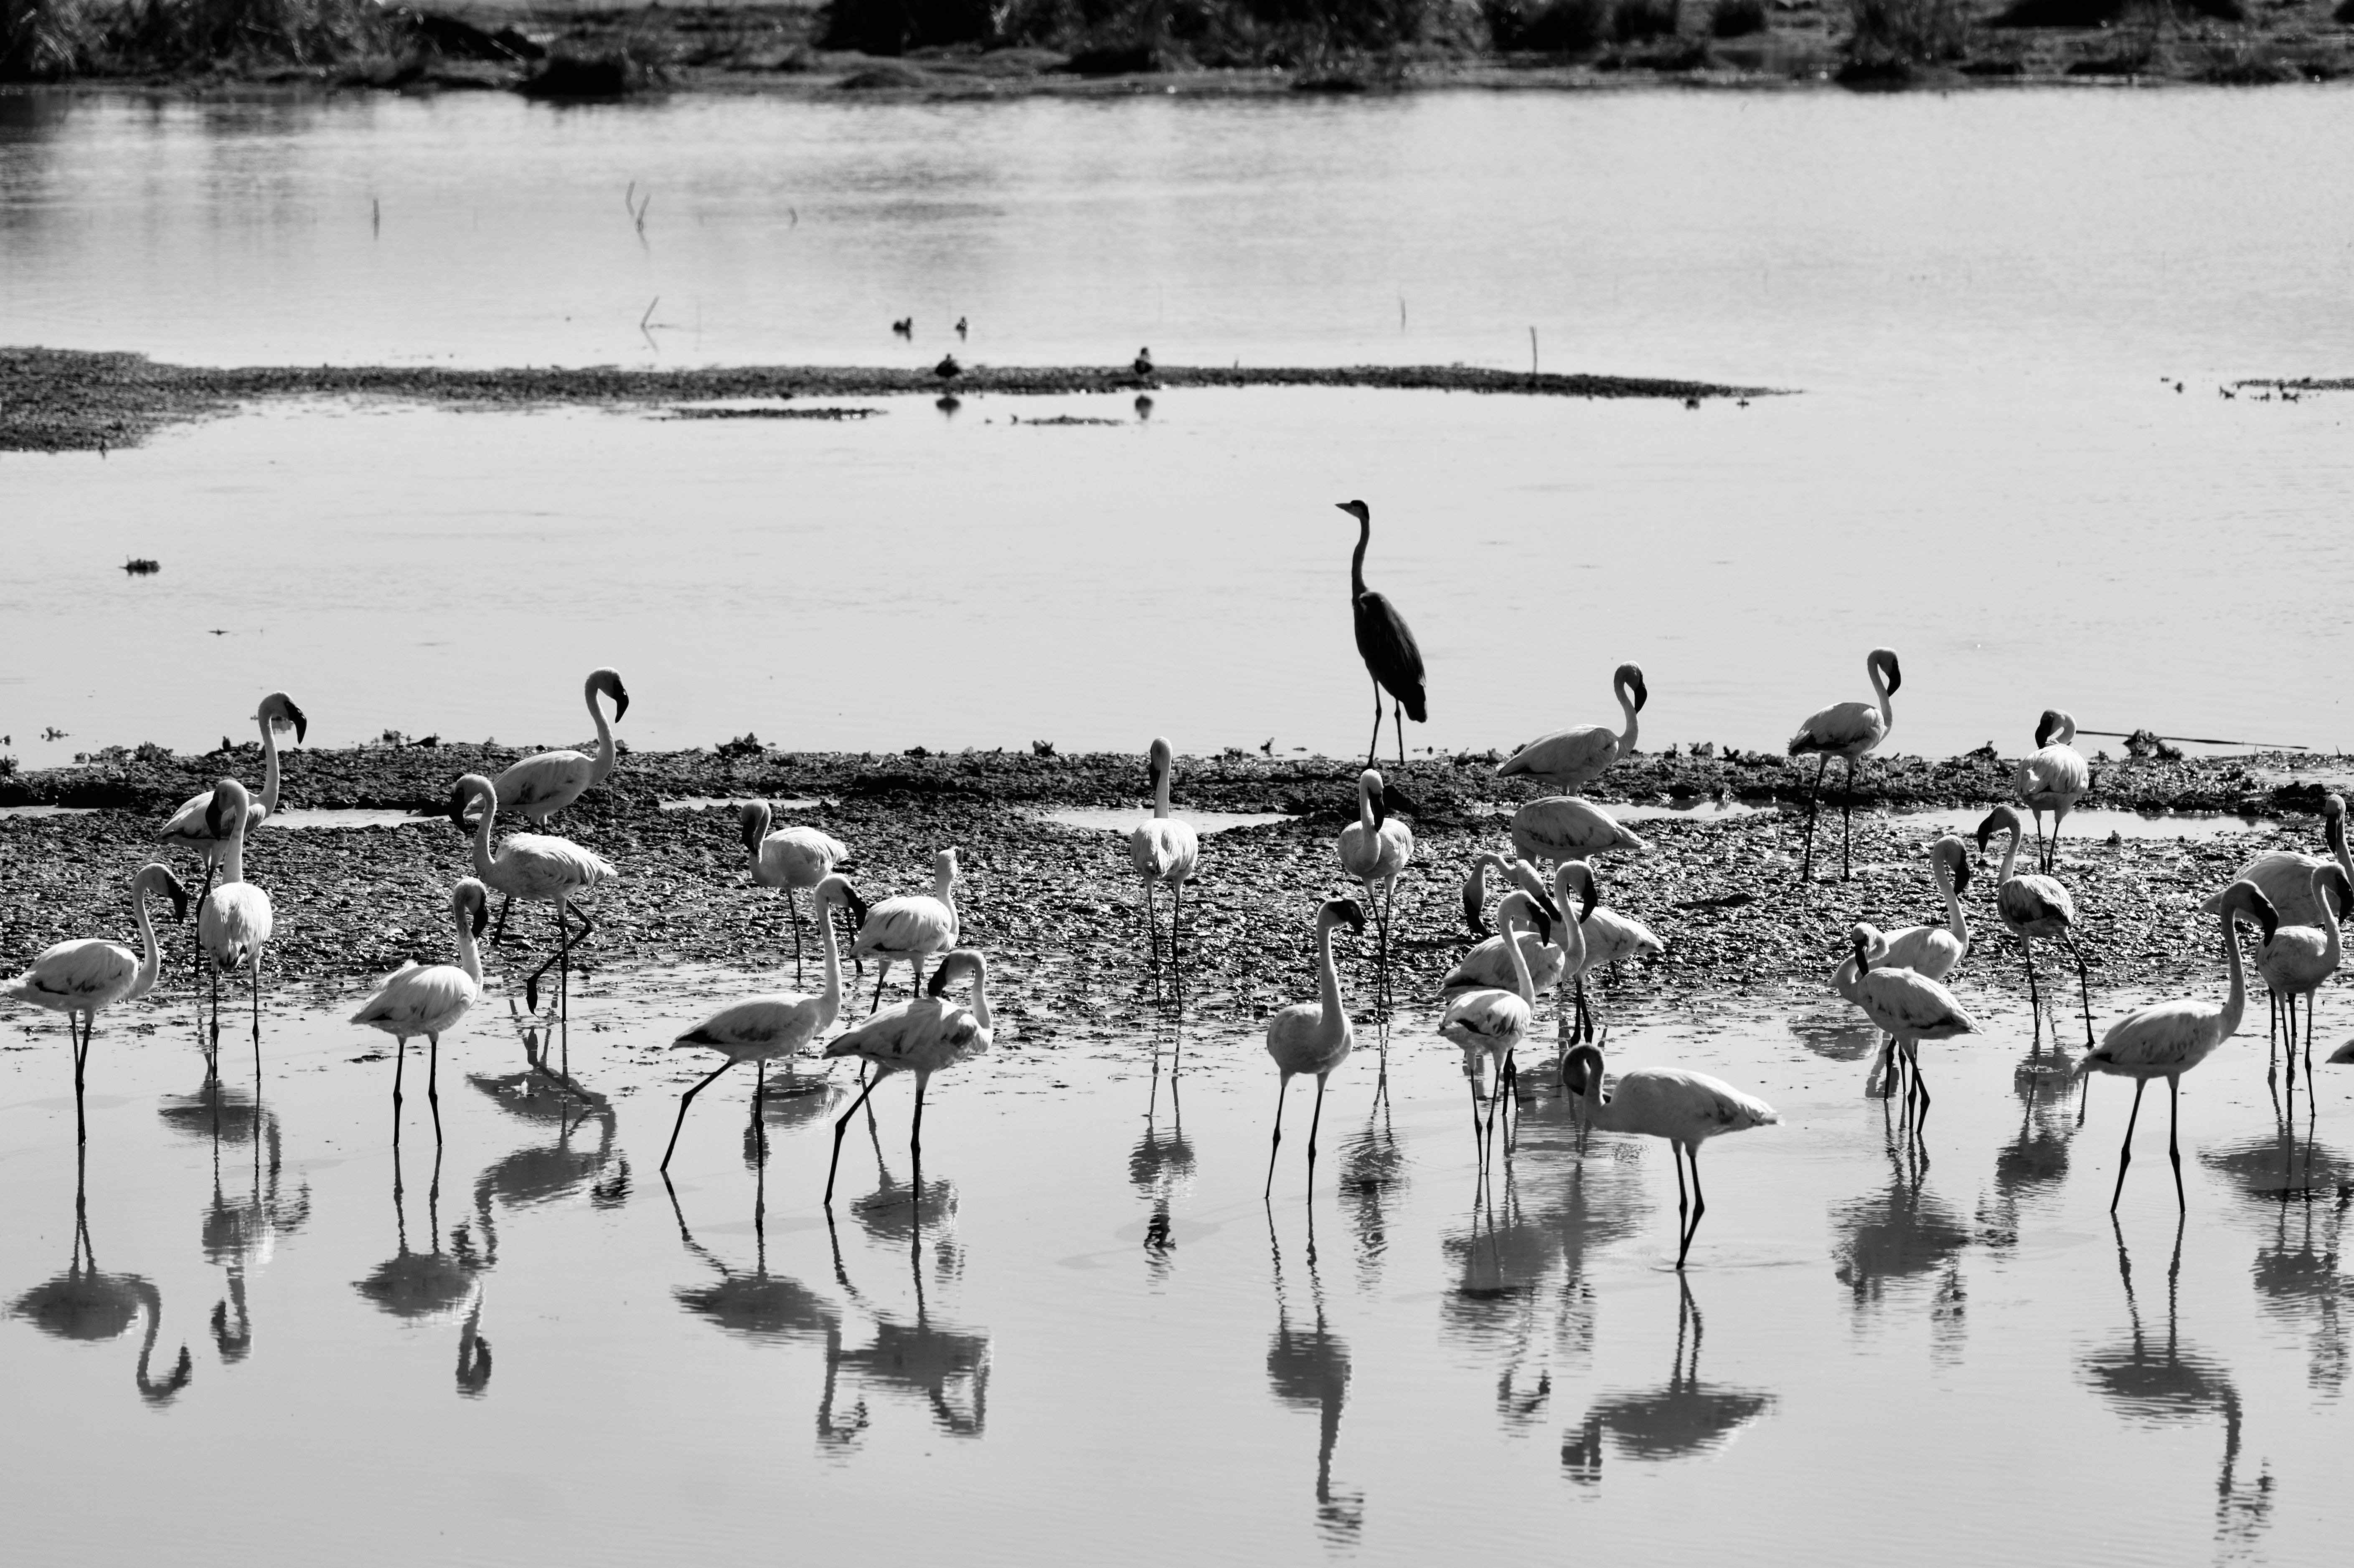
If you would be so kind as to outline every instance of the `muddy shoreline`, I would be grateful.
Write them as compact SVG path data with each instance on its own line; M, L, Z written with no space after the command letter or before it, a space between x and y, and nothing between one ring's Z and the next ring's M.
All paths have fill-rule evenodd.
M991 954L1000 1006L1032 1043L1096 1036L1161 1013L1145 970L1139 895L1121 835L1044 821L1056 806L1144 810L1141 758L1127 756L790 754L745 743L719 751L628 755L611 779L550 825L611 859L621 873L591 903L599 928L579 960L605 980L696 965L743 974L742 985L791 984L792 938L780 895L752 886L731 808L663 809L663 800L813 800L779 819L821 824L852 846L852 878L869 897L928 889L931 853L956 845L967 874L967 939ZM1641 1013L1778 994L1818 995L1853 919L1892 926L1939 916L1922 855L1925 827L1885 807L1942 803L1978 808L2009 796L2009 758L1875 761L1862 779L1851 882L1819 880L1837 856L1837 815L1818 844L1818 882L1796 885L1800 818L1788 809L1640 821L1649 851L1605 861L1606 900L1659 930L1669 950L1612 981L1607 1005ZM1232 756L1180 760L1175 798L1185 809L1292 813L1291 820L1211 834L1187 914L1186 1012L1208 1025L1246 1023L1313 989L1309 923L1318 899L1344 889L1332 837L1353 810L1354 760ZM309 993L348 996L407 959L447 957L447 887L469 869L468 842L444 815L398 827L263 830L249 853L249 874L279 900L270 981ZM173 807L223 772L258 780L257 746L204 757L119 761L0 779L0 804L80 806L87 813L0 819L0 961L14 965L70 936L132 934L122 890ZM2253 850L2246 836L2106 839L2073 832L2063 842L2060 873L2077 895L2094 991L2220 985L2211 926L2196 906ZM1471 856L1507 844L1505 811L1532 790L1495 779L1490 754L1413 762L1392 775L1416 802L1417 859L1399 890L1392 989L1407 1018L1426 1012L1440 978L1469 945L1458 889ZM2086 808L2237 811L2285 822L2266 842L2317 848L2321 784L2282 774L2283 757L2101 763ZM293 751L286 762L285 806L442 809L452 780L524 754L514 748L444 744ZM1810 777L1774 757L1649 754L1617 768L1592 795L1606 800L1792 802ZM2016 948L1994 924L1988 874L1969 893L1979 938L1966 974L2005 990L2024 988ZM524 912L489 966L514 983L549 931L545 909ZM1371 936L1346 960L1347 989L1359 1005L1370 999Z
M1158 366L1141 375L1130 366L1002 366L961 363L956 370L770 366L642 370L603 366L461 370L416 366L259 366L219 368L170 365L136 355L0 346L0 450L102 450L136 444L167 425L220 417L258 402L308 397L390 400L487 411L578 406L653 412L675 405L757 398L792 407L807 399L885 397L1135 395L1181 388L1291 387L1367 388L1564 397L1707 399L1769 396L1772 389L1679 380L1602 375L1517 373L1461 366L1268 367Z

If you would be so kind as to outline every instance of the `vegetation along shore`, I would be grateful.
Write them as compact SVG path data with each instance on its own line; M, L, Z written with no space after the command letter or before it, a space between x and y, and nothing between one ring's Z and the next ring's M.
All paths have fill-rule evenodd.
M186 90L251 87L307 90L511 90L558 101L669 91L975 98L1142 91L1222 94L1379 91L1422 86L1575 90L1646 81L1733 87L1830 82L1862 88L2049 82L2193 81L2241 85L2331 79L2354 70L2354 0L836 0L832 3L632 6L488 0L429 8L362 0L14 0L0 11L0 80L89 83Z

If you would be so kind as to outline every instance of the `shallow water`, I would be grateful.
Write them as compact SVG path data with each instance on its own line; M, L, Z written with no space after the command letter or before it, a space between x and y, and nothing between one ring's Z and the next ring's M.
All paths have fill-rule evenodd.
M448 1042L439 1150L414 1061L398 1148L378 1038L278 998L267 1017L262 1109L241 1044L226 1051L228 1093L207 1097L184 1001L124 1010L91 1053L87 1235L112 1294L75 1313L48 1290L74 1247L76 1162L63 1033L14 1011L0 1027L0 1378L39 1420L0 1425L16 1540L45 1559L88 1537L197 1563L244 1561L251 1543L185 1523L219 1502L209 1451L265 1487L274 1531L323 1531L365 1516L355 1561L614 1560L756 1549L786 1528L806 1551L1015 1563L1113 1546L1137 1561L1427 1560L1474 1535L1499 1556L1655 1549L1663 1518L1748 1521L1709 1533L1714 1559L1878 1563L1896 1531L1918 1561L1978 1563L2030 1534L2052 1561L2326 1561L2345 1519L2338 1470L2353 1286L2341 1260L2354 1154L2344 1073L2284 1132L2244 1037L2190 1076L2181 1097L2190 1218L2178 1235L2154 1099L2115 1231L2105 1213L2129 1096L2102 1080L2080 1132L2073 1099L2013 1089L2028 1021L1964 986L1988 1034L1925 1056L1935 1103L1919 1159L1860 1089L1868 1035L1832 1009L1755 1007L1617 1022L1614 1064L1675 1062L1720 1074L1774 1102L1785 1124L1713 1143L1702 1162L1710 1203L1685 1286L1672 1273L1672 1181L1660 1150L1600 1136L1581 1163L1552 1096L1529 1103L1511 1155L1479 1181L1456 1054L1415 1016L1333 1075L1312 1190L1304 1180L1309 1089L1294 1086L1272 1208L1261 1205L1273 1077L1254 1037L1157 1038L1055 1039L1012 1022L992 1055L940 1077L928 1096L921 1204L911 1207L907 1086L893 1081L846 1146L832 1231L818 1202L837 1097L801 1093L771 1105L766 1164L747 1163L748 1083L733 1074L696 1102L666 1189L656 1172L680 1088L703 1068L662 1048L673 1033L745 984L705 974L584 986L570 1064L602 1100L571 1099L534 1072L495 996ZM144 1320L135 1275L160 1301L155 1352L137 1377Z
M1131 809L1064 809L1041 812L1043 820L1084 830L1126 833L1142 820L1142 813ZM1193 826L1199 833L1209 834L1243 827L1272 825L1295 820L1291 814L1280 812L1242 812L1174 810L1171 814L1174 819Z
M0 341L131 349L197 361L933 363L945 345L977 360L1122 363L1144 342L1166 363L1525 363L1532 326L1543 366L1725 378L1801 389L1744 408L1346 393L1163 394L1145 421L1123 399L968 400L952 420L911 399L850 424L289 410L168 434L135 453L0 459L0 543L23 567L0 592L23 654L0 684L0 734L76 733L15 751L41 765L100 740L195 746L248 734L249 692L296 687L323 744L401 729L550 745L585 736L578 680L605 662L629 675L633 745L705 745L749 728L794 747L1133 747L1348 751L1363 742L1365 684L1347 634L1345 496L1366 496L1379 524L1369 577L1407 611L1431 661L1432 721L1412 742L1485 751L1567 723L1615 720L1606 673L1632 657L1650 676L1645 740L1776 746L1817 706L1867 695L1862 653L1887 641L1905 656L1891 747L1943 756L1988 740L2021 750L2042 707L2068 706L2086 727L2345 747L2347 709L2336 684L2279 678L2282 646L2317 671L2354 659L2354 630L2322 606L2354 572L2345 399L2221 399L2220 379L2354 369L2354 221L2313 205L2354 154L2343 89L2265 93L1447 94L1315 103L841 104L713 101L555 111L495 95L195 104L93 97L0 97ZM655 195L643 237L621 211L631 183ZM1120 429L1030 429L1052 414L1116 418Z

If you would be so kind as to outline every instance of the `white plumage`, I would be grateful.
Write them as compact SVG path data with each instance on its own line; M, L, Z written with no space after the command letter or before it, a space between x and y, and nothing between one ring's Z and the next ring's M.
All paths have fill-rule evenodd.
M1837 757L1846 762L1845 787L1842 797L1842 879L1850 872L1850 825L1858 761L1880 745L1893 726L1892 697L1901 685L1901 672L1896 652L1884 647L1873 649L1867 657L1867 673L1874 691L1874 703L1840 703L1809 715L1787 744L1789 757L1819 756L1818 772L1810 790L1800 881L1811 877L1811 842L1816 824L1819 792L1829 760Z
M890 963L907 961L913 968L912 992L922 992L924 958L947 951L956 947L961 925L954 891L960 878L957 853L952 847L935 855L935 887L932 895L898 895L867 906L853 896L849 906L858 925L853 946L854 955L862 960L872 957L879 961L874 1006L877 1006Z
M1194 874L1199 860L1199 837L1192 825L1171 817L1171 793L1173 759L1172 746L1165 737L1154 737L1149 751L1149 781L1154 800L1152 816L1131 829L1129 839L1130 863L1143 881L1147 897L1147 929L1154 963L1158 965L1157 916L1154 907L1154 889L1164 883L1172 890L1172 963L1177 963L1182 887Z
M1555 898L1564 909L1569 906L1572 882L1579 885L1583 910L1578 921L1583 955L1569 970L1567 977L1576 986L1576 1003L1584 1021L1585 1038L1594 1038L1596 1009L1586 995L1584 976L1637 958L1663 954L1666 944L1644 922L1600 905L1601 886L1591 862L1563 862L1556 871Z
M1622 709L1624 733L1615 733L1603 725L1577 726L1550 734L1524 747L1498 768L1499 777L1525 776L1563 795L1573 795L1597 778L1621 758L1634 756L1638 734L1638 715L1649 699L1641 668L1629 662L1617 667L1612 677L1612 690Z
M550 750L522 758L503 771L494 780L498 807L519 814L536 826L544 826L550 816L578 800L588 789L603 781L611 772L617 761L615 741L597 697L601 694L613 699L615 722L625 716L630 699L617 673L609 667L592 671L584 681L583 697L597 731L597 750L593 756L575 749Z
M2037 750L2018 763L2014 779L2019 793L2032 813L2041 850L2042 842L2041 816L2046 810L2053 813L2051 847L2041 858L2041 868L2048 872L2055 867L2060 824L2090 788L2089 765L2072 744L2077 729L2072 715L2062 710L2045 710L2034 733Z
M1483 988L1510 989L1516 982L1504 936L1490 935L1469 949L1440 982L1440 995L1444 1001L1466 991ZM1465 920L1474 934L1487 931L1484 906L1486 874L1491 870L1521 884L1525 892L1543 887L1523 863L1487 851L1476 857L1464 886ZM1535 991L1552 991L1563 977L1564 960L1562 947L1546 941L1533 931L1522 931L1510 938L1518 948Z
M411 961L386 979L378 991L350 1018L351 1022L375 1028L396 1037L397 1048L394 1096L396 1114L402 1099L401 1083L408 1039L422 1036L429 1040L429 1101L432 1104L438 1137L438 1046L440 1034L454 1027L479 997L483 980L477 942L488 921L488 891L481 881L468 876L452 887L451 905L456 927L457 963L424 965Z
M757 885L783 888L794 933L796 983L802 983L802 952L796 892L817 888L847 856L846 847L837 839L810 825L791 825L771 832L772 810L766 801L754 801L740 808L739 820L743 840L751 856L753 881Z
M2338 969L2342 957L2341 927L2338 911L2354 906L2354 885L2340 867L2327 862L2308 874L2308 902L2320 916L2318 926L2280 924L2257 948L2256 969L2286 1016L2290 1084L2294 1088L2296 1062L2296 1000L2302 995L2306 1003L2306 1062L2310 1072L2314 994ZM2221 913L2220 895L2206 904L2207 913Z
M1971 877L1971 861L1966 842L1948 833L1928 846L1927 854L1933 880L1947 908L1946 923L1914 925L1876 936L1867 957L1872 968L1911 969L1940 983L1955 973L1969 951L1971 938L1967 911L1961 897ZM1868 1093L1889 1065L1892 1040L1884 1035L1867 1075ZM1843 996L1860 970L1857 959L1845 959L1833 980Z
M2088 982L2082 956L2075 941L2076 911L2069 891L2052 877L2038 874L2013 874L2024 826L2015 809L2004 804L1994 809L1977 830L1977 842L1982 854L1995 832L2009 833L1996 892L1997 913L2007 928L2020 941L2031 984L2031 1001L2040 1041L2040 996L2032 952L2033 940L2056 939L2066 944L2078 968L2088 1050L2093 1044Z
M1644 840L1624 828L1598 806L1579 797L1555 796L1527 802L1515 812L1509 829L1517 853L1526 860L1558 862L1585 859L1596 853L1616 851L1638 852L1649 848Z
M535 1012L537 982L548 966L559 966L559 1017L563 1022L561 1067L568 1079L568 954L573 934L571 921L577 915L583 938L594 930L594 921L572 901L619 873L607 860L562 837L527 832L511 834L492 851L498 795L493 782L481 774L467 774L453 785L450 801L451 819L462 832L467 830L466 812L479 804L482 815L472 834L472 854L475 874L490 888L513 898L552 904L560 936L557 948L525 978L526 1006Z
M1394 906L1396 882L1415 855L1415 838L1405 822L1389 814L1391 810L1383 777L1376 769L1363 769L1358 784L1359 820L1343 827L1338 840L1339 857L1344 873L1365 886L1366 905L1373 911L1377 930L1377 973L1386 989L1386 934Z
M103 938L77 939L51 946L5 989L9 999L67 1014L75 1068L78 1136L82 1136L82 1092L89 1044L98 1012L116 1003L136 999L153 990L160 975L161 953L148 907L149 897L159 893L172 899L175 920L184 917L189 895L166 866L152 862L131 878L130 892L143 949L139 953ZM77 1032L76 1016L83 1020Z
M2346 824L2347 807L2342 797L2333 792L2325 797L2323 810L2324 839L2330 854L2317 855L2283 850L2268 851L2254 857L2234 874L2233 879L2253 882L2274 906L2282 924L2318 926L2320 914L2314 905L2312 872L2333 863L2354 878L2354 857L2349 857Z
M268 894L244 878L243 852L250 818L250 796L240 781L225 778L215 783L207 822L222 842L219 857L221 879L204 898L198 909L197 930L199 945L211 960L213 976L208 1067L217 1069L219 1032L219 981L223 973L243 969L249 973L253 997L252 1032L258 1085L260 1077L260 964L263 951L274 930L274 910Z
M1327 1079L1353 1050L1353 1027L1341 999L1332 946L1332 927L1343 924L1361 935L1364 926L1364 912L1355 900L1338 898L1325 901L1319 908L1316 928L1319 988L1318 1001L1288 1005L1271 1015L1267 1022L1265 1048L1279 1071L1278 1113L1275 1121L1266 1192L1270 1193L1276 1157L1279 1148L1283 1105L1291 1078L1303 1073L1316 1075L1318 1093L1309 1141L1308 1167L1311 1189L1316 1131Z
M1913 1071L1908 1100L1916 1098L1923 1121L1931 1099L1920 1075L1917 1046L1924 1041L1937 1041L1977 1032L1975 1022L1946 986L1912 969L1872 966L1870 953L1884 940L1873 927L1860 923L1850 929L1851 956L1834 975L1834 987L1891 1040Z
M1446 1006L1438 1027L1441 1035L1462 1049L1472 1100L1476 1147L1484 1150L1486 1138L1491 1138L1497 1105L1506 1091L1506 1077L1515 1050L1526 1038L1532 1020L1535 997L1532 976L1515 939L1523 922L1534 919L1538 907L1525 893L1516 891L1506 895L1497 911L1501 951L1511 970L1512 985L1507 988L1475 988L1457 993ZM1479 1112L1479 1086L1483 1066L1490 1082L1489 1109L1483 1131Z
M1619 1076L1606 1098L1604 1054L1596 1044L1574 1045L1563 1060L1563 1080L1585 1128L1658 1137L1668 1141L1678 1157L1680 1237L1677 1267L1681 1271L1705 1207L1696 1164L1701 1145L1711 1138L1780 1122L1779 1115L1765 1102L1710 1075L1674 1068L1639 1067ZM1691 1162L1693 1207L1687 1224L1682 1166Z
M2179 1079L2236 1032L2244 1012L2245 980L2235 923L2243 917L2256 921L2268 942L2277 929L2277 917L2268 900L2253 884L2235 881L2208 903L2209 911L2218 914L2230 980L2229 992L2222 1005L2190 998L2142 1007L2108 1028L2100 1044L2077 1064L2077 1075L2094 1073L2133 1077L2137 1086L2111 1206L2114 1214L2131 1155L2131 1140L2142 1093L2150 1078L2166 1077L2174 1111L2169 1131L2169 1156L2174 1169L2179 1207L2188 1209L2181 1181L2179 1148Z
M895 1072L913 1072L916 1083L910 1150L920 1170L920 1134L925 1090L932 1075L988 1051L993 1040L993 1023L987 998L987 965L981 952L961 948L944 954L929 983L928 993L876 1013L836 1038L823 1053L829 1058L858 1057L874 1069L866 1086L837 1122L824 1201L830 1204L842 1140L850 1121L875 1087ZM948 989L966 975L973 980L972 1000L969 1007L945 1000Z
M257 828L277 810L281 785L281 764L276 730L281 723L293 726L298 745L307 735L307 718L282 691L264 695L257 711L264 758L262 797L258 808L249 808L246 829ZM217 864L225 845L225 837L215 834L208 821L213 795L209 789L185 801L167 822L159 837L163 843L196 851L208 873Z

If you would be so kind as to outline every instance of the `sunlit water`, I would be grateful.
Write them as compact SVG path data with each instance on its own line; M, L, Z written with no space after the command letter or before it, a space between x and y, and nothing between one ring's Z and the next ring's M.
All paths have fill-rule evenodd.
M554 743L586 732L573 693L591 664L622 666L636 701L622 734L638 746L705 744L747 731L799 747L1141 747L1348 749L1363 742L1368 694L1346 630L1347 496L1374 505L1373 580L1405 609L1430 658L1432 720L1413 743L1484 750L1564 723L1614 718L1606 672L1631 657L1649 673L1646 741L1775 746L1816 706L1866 695L1862 653L1885 641L1905 656L1893 747L2021 749L2046 705L2097 728L2338 747L2350 739L2335 683L2354 640L2332 605L2353 574L2345 399L2222 399L2220 379L2354 370L2354 217L2317 201L2354 154L2341 90L2265 93L1437 95L1341 102L920 104L707 101L557 112L496 95L239 103L0 98L0 338L216 362L704 363L1124 362L1144 343L1166 364L1527 363L1532 326L1544 367L1713 377L1799 389L1744 408L1361 393L1163 393L1145 421L1123 399L968 400L953 420L910 398L852 424L302 409L170 432L133 453L0 459L0 527L17 658L0 676L0 726L27 763L145 737L181 748L244 734L252 694L294 688L325 742L402 731ZM1124 428L1030 429L1013 417L1112 417ZM642 236L622 207L631 185L654 196Z
M705 1068L663 1046L738 981L680 976L578 993L570 1062L599 1101L569 1099L534 1072L496 995L444 1045L438 1150L420 1056L408 1062L398 1148L379 1037L279 999L265 1018L263 1105L232 1028L225 1094L207 1095L184 999L110 1014L90 1057L86 1277L75 1285L75 1128L64 1034L15 1012L0 1027L0 1365L17 1418L0 1425L16 1550L46 1562L98 1534L121 1556L247 1562L239 1532L204 1528L233 1477L279 1540L333 1536L352 1561L620 1561L772 1547L877 1561L1300 1561L1426 1562L1471 1540L1501 1560L1557 1552L1826 1563L1985 1561L2028 1538L2052 1562L2327 1561L2345 1522L2340 1458L2349 1350L2347 1078L2327 1070L2317 1117L2275 1118L2259 1040L2232 1043L2183 1087L2189 1221L2178 1238L2159 1096L2147 1103L2116 1231L2106 1213L2129 1095L2098 1081L2083 1129L2066 1092L2014 1090L2028 1021L1965 987L1988 1034L1925 1054L1935 1101L1920 1158L1861 1087L1866 1030L1826 1008L1619 1021L1613 1060L1713 1070L1770 1099L1786 1122L1711 1144L1687 1297L1672 1270L1675 1193L1663 1150L1603 1135L1580 1161L1557 1100L1531 1100L1511 1154L1479 1178L1457 1054L1412 1016L1389 1036L1385 1086L1373 1031L1331 1082L1308 1183L1309 1087L1293 1086L1271 1208L1261 1203L1275 1078L1252 1035L1080 1040L1009 1025L994 1054L934 1082L916 1210L905 1079L883 1087L846 1143L832 1230L819 1201L841 1088L772 1102L765 1168L750 1161L741 1070L696 1102L665 1189L657 1171L681 1088Z

